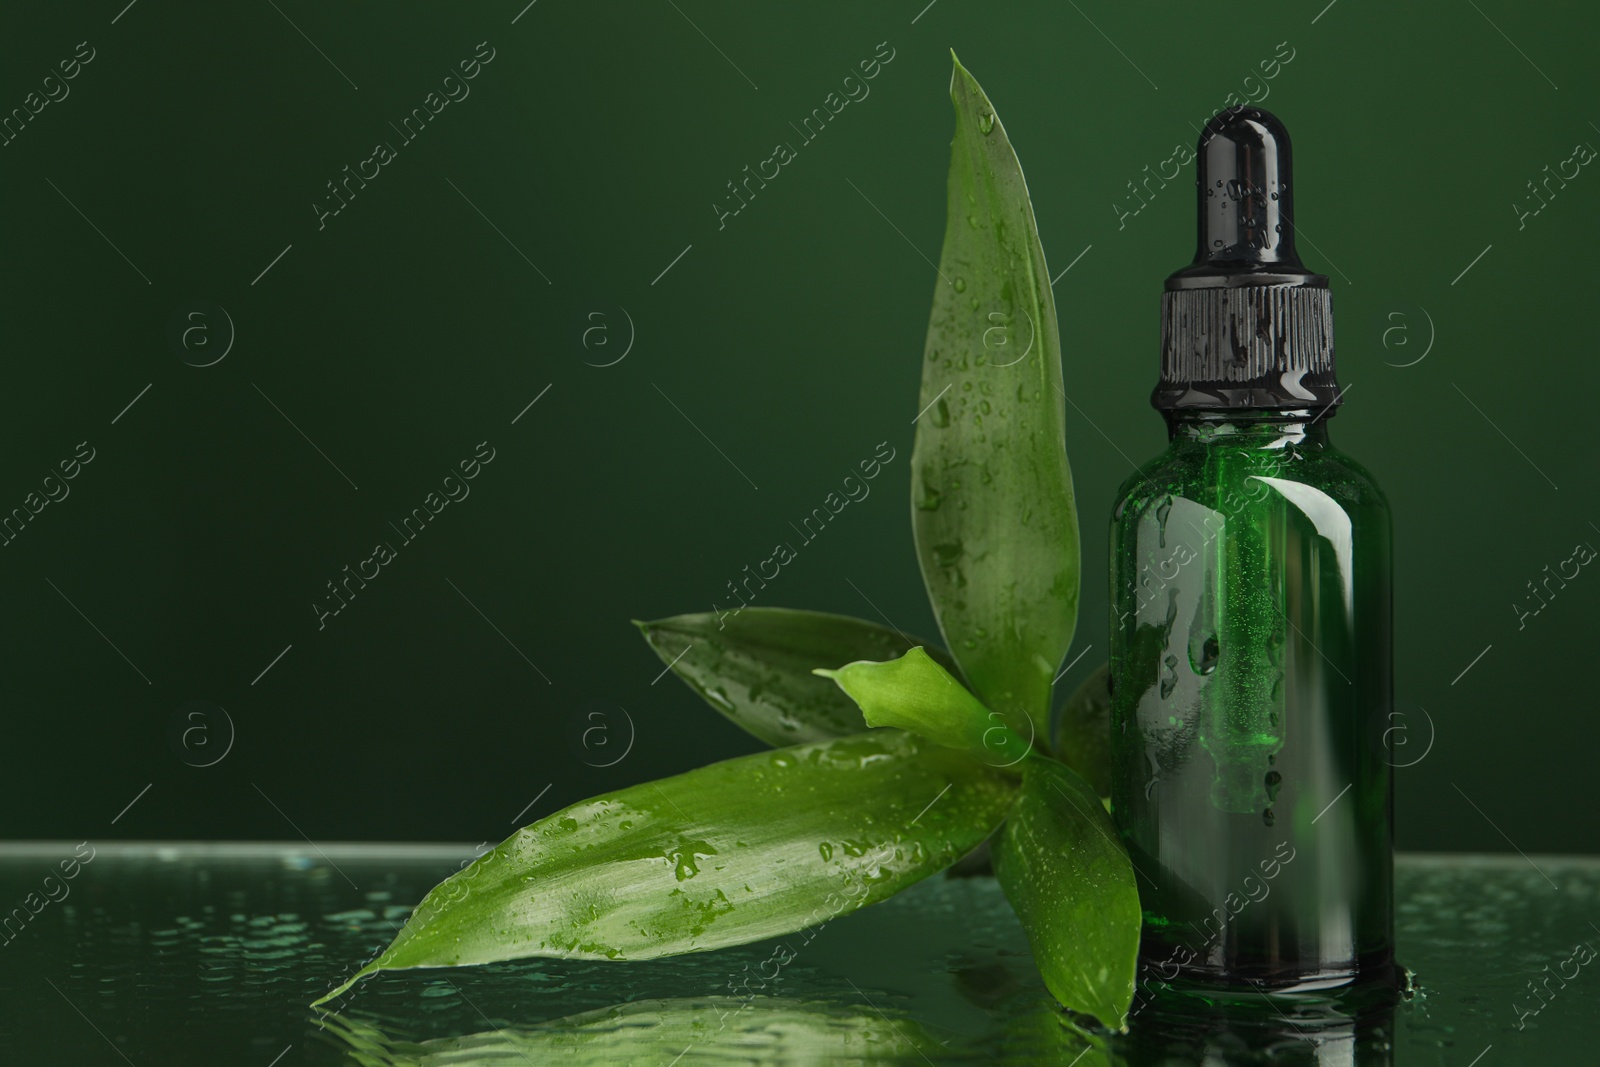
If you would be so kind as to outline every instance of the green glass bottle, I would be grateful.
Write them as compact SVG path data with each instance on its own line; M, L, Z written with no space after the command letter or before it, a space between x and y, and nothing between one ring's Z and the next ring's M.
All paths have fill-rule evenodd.
M1214 989L1316 990L1392 975L1392 780L1383 742L1392 702L1391 520L1385 499L1368 472L1331 445L1327 425L1342 398L1334 377L1331 307L1326 277L1307 271L1294 250L1288 134L1276 118L1261 109L1237 107L1212 119L1198 149L1199 249L1194 264L1169 278L1163 301L1162 375L1152 401L1168 420L1170 447L1124 483L1112 518L1111 661L1114 817L1137 870L1145 921L1141 955L1146 979Z

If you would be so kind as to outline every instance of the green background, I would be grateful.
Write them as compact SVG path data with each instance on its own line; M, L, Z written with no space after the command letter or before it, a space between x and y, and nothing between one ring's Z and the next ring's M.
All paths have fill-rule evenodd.
M1070 687L1104 658L1106 514L1118 483L1165 440L1152 409L1161 280L1193 255L1192 165L1131 217L1130 190L1235 94L1259 93L1295 135L1302 254L1333 279L1345 404L1332 433L1388 490L1396 520L1399 756L1399 844L1412 849L1600 850L1586 759L1599 745L1588 568L1520 630L1514 605L1581 542L1600 545L1588 416L1600 175L1587 166L1534 218L1526 184L1600 138L1594 14L1578 4L1312 2L1241 9L1147 3L770 5L720 3L214 4L102 1L6 11L0 42L0 109L16 108L84 40L96 56L0 153L0 511L17 506L84 440L96 459L0 553L7 712L0 837L493 839L582 797L757 748L662 670L627 620L706 610L881 442L898 451L871 490L785 569L759 602L884 617L910 633L935 632L912 552L906 496L919 363L943 226L952 46L994 99L1027 172L1053 276L1065 349L1068 446L1083 514L1086 581ZM311 605L484 440L496 459L323 630ZM767 189L719 230L715 204L882 42L895 57ZM484 40L495 59L320 231L314 203ZM167 337L173 313L196 299L226 308L237 337L221 363L194 368ZM225 757L221 716L184 720L189 700L225 708L235 735ZM1259 62L1294 54L1263 83Z

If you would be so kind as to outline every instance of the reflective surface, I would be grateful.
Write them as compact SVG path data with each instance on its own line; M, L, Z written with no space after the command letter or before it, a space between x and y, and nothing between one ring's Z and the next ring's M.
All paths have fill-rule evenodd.
M10 923L0 955L0 1029L6 1063L107 1065L508 1064L946 1063L1183 1064L1497 1065L1590 1062L1600 991L1600 961L1578 965L1580 942L1600 947L1600 859L1440 857L1402 857L1398 865L1400 959L1417 974L1418 993L1388 1012L1354 1021L1326 1002L1278 1002L1249 1025L1154 999L1133 1018L1131 1034L1111 1041L1078 1033L1051 1004L1031 965L1024 936L991 878L933 879L890 901L790 938L676 959L616 964L543 960L382 976L359 987L322 1019L305 1006L381 947L425 890L472 854L465 846L266 846L100 847L67 880L60 866L73 844L0 847L0 904L30 916ZM1542 977L1538 998L1526 983Z

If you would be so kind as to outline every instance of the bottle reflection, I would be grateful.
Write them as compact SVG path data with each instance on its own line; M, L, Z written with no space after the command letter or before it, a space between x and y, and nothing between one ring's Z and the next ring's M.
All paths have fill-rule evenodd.
M1270 1064L1294 1067L1392 1067L1395 1000L1391 990L1373 989L1362 995L1275 994L1245 998L1233 993L1226 999L1209 999L1202 994L1177 992L1159 987L1145 990L1148 999L1130 1025L1129 1033L1116 1040L1117 1064L1129 1067L1172 1067Z

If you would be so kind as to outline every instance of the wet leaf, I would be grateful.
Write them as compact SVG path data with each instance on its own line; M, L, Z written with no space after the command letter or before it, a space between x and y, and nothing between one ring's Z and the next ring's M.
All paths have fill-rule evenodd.
M1111 1029L1122 1029L1133 994L1142 915L1133 869L1099 797L1083 779L1057 762L1045 759L1026 760L1022 791L994 847L996 877L1025 927L1036 963L1051 994L1067 1008L1094 1016Z
M912 472L913 525L923 577L946 642L975 693L1022 735L1046 738L1051 679L1072 639L1079 597L1079 544L1071 476L1065 451L1061 355L1050 280L1020 164L992 105L973 77L957 61L950 86L957 118L949 174L946 230L926 345Z
M1014 781L963 754L900 731L886 730L741 757L581 802L523 829L428 893L387 950L319 1004L375 971L474 964L526 957L641 959L717 948L795 932L884 898L944 868L976 846L999 824L1016 792Z
M878 625L851 617L790 609L749 607L737 612L681 615L652 622L635 622L663 662L722 714L753 735L777 747L855 734L866 728L859 709L836 685L811 674L812 670L858 660L890 660L922 642ZM942 649L929 651L941 663L954 666Z
M883 662L859 661L834 670L819 669L813 673L833 680L860 708L869 727L900 727L941 745L962 750L994 767L1014 767L1030 752L1030 744L1004 724L998 714L988 710L955 678L918 646L899 659Z

